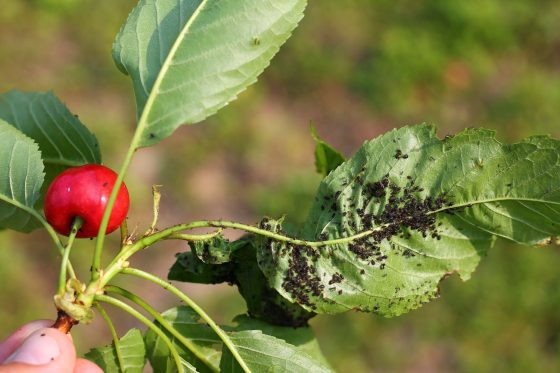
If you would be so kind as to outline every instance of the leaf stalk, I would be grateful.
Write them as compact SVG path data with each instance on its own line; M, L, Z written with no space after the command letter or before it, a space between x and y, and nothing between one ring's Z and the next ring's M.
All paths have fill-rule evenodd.
M218 336L234 357L239 364L242 370L247 373L251 373L250 369L240 355L236 347L228 336L201 307L190 298L174 286L160 278L149 273L137 269L127 268L121 271L122 274L132 275L149 281L155 283L179 298L203 319Z
M165 342L169 349L177 367L179 373L184 373L184 369L182 364L181 359L176 349L173 345L169 338L152 322L139 312L129 305L119 300L109 296L103 295L95 295L95 301L103 302L117 307L133 316L152 330Z
M58 291L58 295L62 295L66 292L67 270L69 267L69 258L72 247L77 234L82 226L83 225L83 221L80 217L76 217L73 222L71 232L67 243L63 251L63 255L59 274Z
M123 372L125 372L124 362L119 346L120 343L118 335L114 326L110 318L104 308L97 302L94 305L106 323L111 333L113 340L116 355L120 370Z
M158 312L145 301L136 295L122 288L115 286L108 286L104 288L106 292L120 295L128 299L142 308L147 312L166 330L190 351L204 364L211 370L217 373L219 371L194 344L180 333L168 322L163 318L159 312Z

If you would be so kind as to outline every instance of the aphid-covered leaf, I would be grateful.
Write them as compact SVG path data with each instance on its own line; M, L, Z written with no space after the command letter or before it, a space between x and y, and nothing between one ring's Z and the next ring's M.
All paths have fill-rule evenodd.
M90 350L85 356L87 359L95 363L102 368L104 373L142 373L146 359L146 352L141 332L137 329L131 329L119 340L118 347L113 343L107 346ZM116 348L120 350L120 363L117 355Z
M319 137L314 127L312 127L311 132L312 136L316 142L315 153L315 164L317 172L325 177L332 171L345 161L345 159L343 155L332 147Z
M233 244L221 234L219 234L209 239L201 241L190 241L189 245L191 249L198 257L201 261L207 264L223 264L231 261L231 255L238 245L237 243Z
M268 283L257 263L256 248L252 242L245 241L245 246L235 252L233 266L233 277L231 282L236 284L240 293L246 301L249 316L275 325L295 327L299 327L307 325L308 320L316 315L306 310L297 304L293 303L281 295L273 288ZM247 236L247 238L252 238L252 236Z
M94 135L68 109L52 92L44 93L23 92L12 90L0 96L0 118L4 120L18 129L37 143L42 154L46 174L45 181L46 188L54 177L68 167L79 166L84 164L101 163L101 157L98 143Z
M231 261L223 264L206 264L196 255L192 251L179 254L168 275L169 280L209 284L213 284L225 282L237 285L239 291L245 300L248 308L248 314L255 318L277 325L296 327L306 325L308 320L315 315L280 295L276 290L270 287L256 261L256 250L253 242L254 236L246 236L231 243L232 249ZM208 251L213 252L215 248L209 247Z
M114 43L113 57L119 69L131 76L135 92L141 137L137 146L148 146L162 140L182 124L193 124L203 120L236 98L238 94L252 84L267 66L302 18L306 0L256 0L234 1L206 0L140 0L123 26Z
M13 126L0 119L0 228L7 228L23 232L28 232L40 226L40 222L33 216L33 207L40 197L40 190L44 180L43 164L41 160L41 154L36 143Z
M354 157L329 174L320 185L316 199L301 235L305 240L314 241L343 238L362 234L361 238L329 246L317 247L290 245L262 239L258 252L258 262L270 285L288 299L316 313L337 313L353 309L394 316L418 307L437 296L439 281L456 272L464 280L469 278L482 256L492 245L496 235L531 246L560 234L560 141L545 137L533 137L517 144L505 145L498 142L491 131L476 129L465 130L454 137L439 140L431 126L421 125L394 130L372 141L365 143ZM268 230L281 231L279 222L269 221L263 224Z

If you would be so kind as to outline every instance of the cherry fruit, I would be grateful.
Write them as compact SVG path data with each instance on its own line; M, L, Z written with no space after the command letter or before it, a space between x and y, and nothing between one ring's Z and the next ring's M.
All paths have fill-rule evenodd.
M117 174L109 168L99 165L85 165L67 169L56 177L48 188L45 198L44 211L47 220L57 232L63 235L69 235L75 218L81 218L83 223L76 237L85 238L96 237L100 228L102 218L112 190L117 178ZM110 233L117 229L126 217L129 207L129 195L126 186L122 182L108 223L106 234Z

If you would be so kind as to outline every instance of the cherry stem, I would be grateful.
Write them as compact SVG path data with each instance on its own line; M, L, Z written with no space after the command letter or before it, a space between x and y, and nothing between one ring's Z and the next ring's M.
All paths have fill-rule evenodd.
M57 319L53 325L50 327L56 329L64 333L64 334L68 334L73 326L78 324L79 322L74 319L71 317L65 312L61 310L58 311Z
M97 302L95 302L94 305L106 323L110 331L113 338L114 348L119 366L120 370L125 373L125 367L123 361L124 361L121 350L119 346L120 342L115 328L110 318L104 308Z
M76 236L83 224L83 220L79 217L76 217L73 222L72 227L67 244L64 248L60 271L59 275L58 292L59 295L63 295L66 291L67 271L69 260L70 253Z
M125 218L120 226L121 249L127 244L127 240L129 239L129 235L128 228L127 219Z

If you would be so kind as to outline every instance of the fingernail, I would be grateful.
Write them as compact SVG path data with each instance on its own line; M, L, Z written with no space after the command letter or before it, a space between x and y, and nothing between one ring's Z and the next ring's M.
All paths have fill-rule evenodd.
M5 361L4 363L16 362L34 365L43 365L48 363L57 358L60 354L60 349L56 340L48 335L43 330L39 330L26 339L22 345L9 357Z

